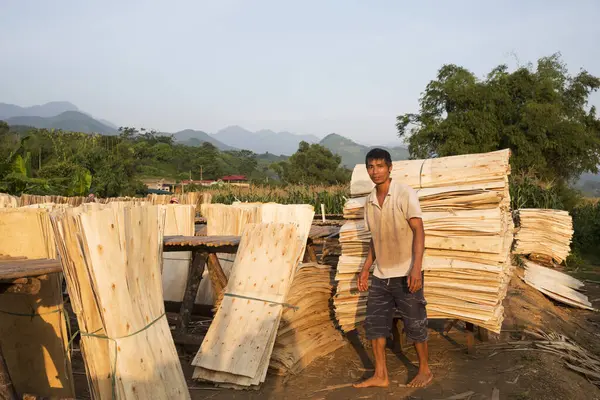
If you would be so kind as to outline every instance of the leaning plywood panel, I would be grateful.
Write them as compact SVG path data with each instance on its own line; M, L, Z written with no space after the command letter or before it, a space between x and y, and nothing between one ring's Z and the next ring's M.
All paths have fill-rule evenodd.
M302 255L302 250L307 240L300 238L296 224L265 223L261 224L248 224L242 235L238 253L220 306L198 353L192 363L196 367L193 378L243 386L257 385L264 381L282 311L283 304L296 268Z
M165 208L161 206L111 205L99 209L81 210L69 210L53 215L53 223L64 259L63 268L70 269L69 290L77 298L89 300L89 310L84 302L77 318L81 325L86 324L85 313L99 313L101 325L96 332L82 332L82 337L102 342L108 342L108 353L100 354L87 351L84 357L88 374L95 368L94 357L109 358L111 369L104 379L110 382L112 394L101 393L101 398L133 399L138 398L169 399L190 399L189 394L164 311L160 267L162 263L162 247L164 228ZM88 279L78 276L79 270L87 271ZM90 380L101 379L96 370ZM74 250L81 248L83 258Z
M0 342L15 389L20 393L33 393L45 396L74 397L74 391L70 355L67 349L69 337L65 321L61 284L61 274L53 273L40 278L41 286L38 294L0 294ZM56 259L56 251L47 210L35 209L0 209L0 255L38 259Z

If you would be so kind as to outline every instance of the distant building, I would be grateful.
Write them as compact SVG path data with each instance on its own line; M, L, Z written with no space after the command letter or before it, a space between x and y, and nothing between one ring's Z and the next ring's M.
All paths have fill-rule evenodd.
M153 193L160 192L168 192L172 193L175 185L175 181L167 180L163 178L159 179L147 179L141 180L149 190L150 193L155 192Z
M245 175L228 175L230 176L225 176L221 178L222 181L226 183L246 183L247 181L247 179Z

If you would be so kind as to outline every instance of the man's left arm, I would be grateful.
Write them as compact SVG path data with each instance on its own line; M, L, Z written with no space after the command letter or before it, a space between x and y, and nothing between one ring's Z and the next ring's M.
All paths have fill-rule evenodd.
M422 279L422 266L424 251L424 245L425 237L423 223L423 219L415 217L408 220L408 222L413 233L412 254L413 252L413 265L408 277L409 292L413 293L421 289L423 284Z

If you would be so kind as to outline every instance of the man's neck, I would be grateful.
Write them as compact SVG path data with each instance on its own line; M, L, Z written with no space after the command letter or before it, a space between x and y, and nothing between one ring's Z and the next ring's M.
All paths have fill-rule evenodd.
M387 180L380 184L377 184L376 187L376 191L378 195L388 194L386 193L388 193L391 182L391 178L388 178Z

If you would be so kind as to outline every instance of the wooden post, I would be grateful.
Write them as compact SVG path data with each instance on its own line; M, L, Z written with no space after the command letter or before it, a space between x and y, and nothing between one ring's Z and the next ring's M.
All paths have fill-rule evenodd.
M0 345L0 400L17 400L17 396L11 380L5 360Z
M465 334L466 332L467 346L467 350L469 354L474 354L475 352L475 345L474 330L474 326L471 322L466 322L466 329Z
M309 255L308 256L308 260L313 263L317 263L318 261L314 247L312 243L308 243L306 247L305 254Z
M213 289L215 297L217 300L227 284L228 280L223 271L218 258L215 253L210 253L208 256L207 266Z
M487 329L480 327L478 327L478 338L481 342L485 342L489 341L489 332Z
M199 252L193 252L193 258L188 271L188 275L185 292L180 311L181 318L178 322L178 325L176 330L178 334L186 334L188 327L195 301L195 300L207 259L207 253Z

